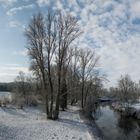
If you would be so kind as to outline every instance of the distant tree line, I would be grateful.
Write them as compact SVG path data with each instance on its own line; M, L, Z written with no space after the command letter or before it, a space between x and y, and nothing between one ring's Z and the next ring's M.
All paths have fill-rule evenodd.
M9 83L0 83L0 91L8 91L6 92L10 91L8 92L12 91L14 84L13 82Z
M123 75L118 79L117 84L115 87L110 87L110 89L106 90L108 89L105 89L102 95L103 96L107 96L111 98L113 98L117 100L123 104L124 106L128 106L138 101L140 97L140 82L136 82L131 79L130 75L126 74L127 75Z

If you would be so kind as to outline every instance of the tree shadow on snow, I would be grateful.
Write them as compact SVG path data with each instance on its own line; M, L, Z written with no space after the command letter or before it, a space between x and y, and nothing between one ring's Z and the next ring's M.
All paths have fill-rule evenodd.
M4 111L9 114L21 117L25 117L23 118L27 117L23 114L12 108L13 109L9 108L3 108L3 112Z
M84 122L81 122L74 120L62 118L61 117L58 121L63 123L66 124L71 125L71 127L75 127L79 128L80 126L81 129L85 129L87 127Z

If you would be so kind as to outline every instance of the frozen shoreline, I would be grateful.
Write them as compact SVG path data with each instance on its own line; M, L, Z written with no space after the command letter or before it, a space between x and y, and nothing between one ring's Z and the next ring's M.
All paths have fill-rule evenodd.
M79 114L80 112L80 116L83 121L84 119L85 124L88 125L89 129L89 132L92 138L92 139L99 140L104 140L104 137L101 130L99 128L95 122L96 121L92 118L87 116L84 112L85 111L80 111Z

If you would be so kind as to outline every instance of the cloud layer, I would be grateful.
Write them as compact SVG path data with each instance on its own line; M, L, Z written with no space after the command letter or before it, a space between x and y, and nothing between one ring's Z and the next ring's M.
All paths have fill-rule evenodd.
M25 5L18 7L11 8L8 12L7 10L7 15L12 16L14 15L19 11L30 9L34 8L36 6L33 4L29 4L31 5Z
M0 5L5 6L3 7L11 6L18 1L16 0L0 0Z
M0 67L0 82L8 82L6 81L11 82L12 82L15 78L19 72L19 71L23 71L24 73L29 74L29 72L28 68L17 64L6 64Z
M106 74L111 82L108 83L108 86L115 85L118 78L123 74L127 73L131 75L134 80L140 80L140 68L139 64L140 58L140 1L138 0L56 0L36 0L31 3L27 0L24 5L11 7L11 9L7 11L7 16L11 17L11 15L14 16L18 12L29 9L31 9L33 13L36 12L37 7L40 11L41 10L50 6L54 9L59 8L65 13L66 12L70 13L79 19L79 24L81 28L84 32L79 40L74 44L82 47L90 47L96 50L96 51L100 56L100 68L102 73ZM7 2L4 0L0 0L0 4L10 5L14 5L18 0L7 0ZM10 23L11 27L15 27L19 25L18 19L16 19ZM45 14L45 9L44 12Z
M58 0L54 6L60 9L64 12L69 12L75 16L79 19L79 23L84 33L78 43L79 46L88 47L94 48L100 56L100 65L102 73L107 75L110 82L107 84L108 86L115 85L117 80L121 74L125 74L127 73L131 75L134 80L140 80L140 66L138 65L140 60L140 1L138 0L93 0L86 0L88 1L80 0L76 0L68 1L64 3L62 0Z

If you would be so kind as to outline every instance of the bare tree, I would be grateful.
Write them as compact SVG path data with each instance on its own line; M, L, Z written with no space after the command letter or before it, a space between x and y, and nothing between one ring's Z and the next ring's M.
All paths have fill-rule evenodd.
M44 50L44 46L46 37L46 31L44 18L42 14L40 12L37 16L33 16L33 17L28 27L25 32L26 38L27 36L28 45L28 49L29 55L31 59L31 67L33 71L41 76L41 80L43 84L43 88L45 93L46 93L46 111L48 118L50 113L49 110L49 105L47 87L46 67L46 54Z
M127 105L128 105L132 102L130 101L135 101L137 99L138 95L138 85L134 82L132 81L129 75L124 75L126 76L121 76L120 81L119 79L118 83L119 97L121 101L122 101Z
M60 11L56 12L55 12L49 10L47 14L47 18L44 18L42 14L40 13L36 16L33 17L28 27L25 32L25 34L27 38L29 46L28 45L29 55L30 57L32 62L31 63L31 67L35 74L40 75L46 97L46 109L47 117L51 119L57 119L59 114L59 110L62 80L62 75L63 67L67 58L67 53L68 49L71 44L80 34L81 33L76 19L73 17L69 15L62 15ZM57 67L57 89L57 94L55 97L54 92L54 85L53 80L54 82L52 71L51 71L53 66ZM54 103L54 99L55 101L55 109L53 109ZM53 98L56 97L56 99Z
M18 76L17 76L15 80L16 85L16 89L18 93L19 91L20 95L21 93L24 98L25 101L26 97L27 91L26 93L27 87L26 88L27 84L26 86L26 80L25 73L21 71L20 71Z
M51 67L53 63L54 54L57 47L57 22L56 15L50 12L52 11L49 10L47 15L46 24L46 34L45 43L46 59L46 67L48 68L46 68L48 80L49 85L50 97L50 103L51 101L49 112L48 118L53 118L53 110L54 94L54 88L52 76Z
M69 92L70 104L73 105L75 103L77 103L79 94L80 94L79 92L80 86L79 88L80 83L79 70L79 49L76 47L75 46L72 50L72 56L70 60L68 73L68 77L69 81L68 79Z
M81 84L81 106L83 110L84 106L84 97L86 102L85 93L85 82L93 78L90 77L96 76L93 74L95 74L94 71L95 73L95 68L97 64L99 58L97 56L96 58L95 52L90 49L80 49L79 58L80 56L79 62L80 66L80 70ZM90 82L89 83L90 85Z
M68 48L67 54L65 58L64 62L62 66L62 82L61 91L60 104L63 111L67 108L67 101L68 93L68 89L67 84L68 86L68 80L66 79L70 78L66 75L68 75L68 71L71 59L73 55L73 48Z
M61 90L62 70L63 64L64 64L67 57L67 53L68 49L72 43L81 33L80 29L78 25L78 20L75 18L69 15L63 16L59 11L58 20L58 47L56 56L57 68L58 72L57 70L58 78L58 90L56 100L55 116L56 120L58 118L59 110L60 100Z
M13 103L17 105L19 106L17 107L23 108L24 105L27 104L27 98L29 94L29 84L27 82L27 77L24 72L20 71L16 78L15 77L14 87L12 91L12 95Z

